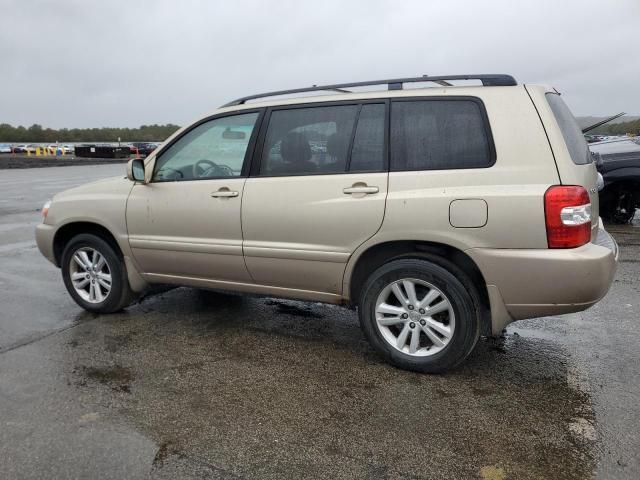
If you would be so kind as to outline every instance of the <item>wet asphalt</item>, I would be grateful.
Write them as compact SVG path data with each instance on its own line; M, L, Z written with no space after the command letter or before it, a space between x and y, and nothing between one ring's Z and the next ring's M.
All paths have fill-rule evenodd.
M84 312L68 298L57 269L39 255L32 235L42 203L54 193L91 180L125 173L122 164L28 170L0 171L0 478L146 478L279 479L286 478L529 479L640 478L640 355L637 348L640 329L640 226L609 227L621 246L620 266L612 289L603 301L584 313L514 323L500 339L483 339L465 364L450 374L434 376L404 372L385 364L363 339L354 312L335 306L210 292L179 288L150 295L120 314L94 315Z

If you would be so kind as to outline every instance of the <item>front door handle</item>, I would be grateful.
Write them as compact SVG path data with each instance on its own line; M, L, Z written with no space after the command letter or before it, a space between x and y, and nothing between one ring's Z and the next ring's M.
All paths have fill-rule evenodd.
M216 191L211 193L211 197L220 198L227 198L240 196L238 191L232 191L227 188L227 187L223 187Z
M379 192L379 188L376 186L368 186L365 184L354 184L353 186L342 189L344 194L374 194Z

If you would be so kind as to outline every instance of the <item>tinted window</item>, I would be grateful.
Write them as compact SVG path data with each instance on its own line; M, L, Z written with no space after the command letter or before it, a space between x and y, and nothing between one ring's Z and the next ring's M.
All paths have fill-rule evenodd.
M153 181L171 181L240 176L247 148L259 113L250 113L215 119L204 123L188 132L161 154L156 163Z
M260 175L300 175L345 172L349 146L358 106L331 106L272 111L262 152Z
M350 171L379 171L384 169L384 139L385 117L385 104L364 104L359 115L351 154Z
M558 94L547 93L546 97L553 112L566 144L572 159L575 164L586 164L591 162L592 158L586 141L583 134L570 110Z
M391 117L391 170L422 170L476 168L487 167L493 164L489 138L486 129L480 104L470 100L421 100L392 102Z

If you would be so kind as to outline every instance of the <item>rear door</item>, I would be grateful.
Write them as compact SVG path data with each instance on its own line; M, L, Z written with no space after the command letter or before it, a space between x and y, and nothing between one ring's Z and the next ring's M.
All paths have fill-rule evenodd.
M259 284L340 295L342 287L342 278L348 258L357 247L377 232L383 220L388 176L386 127L387 105L383 100L374 103L356 104L323 104L312 106L272 108L269 112L261 133L254 170L245 185L242 210L245 261L252 278Z

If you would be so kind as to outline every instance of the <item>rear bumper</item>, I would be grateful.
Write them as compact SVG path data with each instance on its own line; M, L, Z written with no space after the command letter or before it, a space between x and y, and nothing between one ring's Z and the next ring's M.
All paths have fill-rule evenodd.
M505 325L515 320L568 313L584 310L596 303L607 294L615 274L618 255L618 247L615 240L601 227L596 243L590 243L576 249L495 249L475 248L467 251L483 273L488 289L492 313L492 330L494 334L499 333Z

